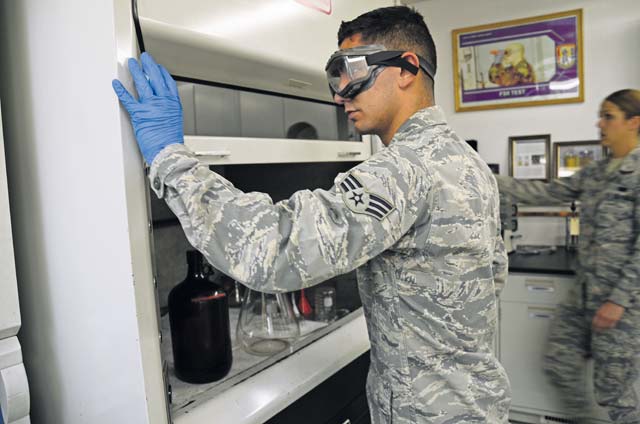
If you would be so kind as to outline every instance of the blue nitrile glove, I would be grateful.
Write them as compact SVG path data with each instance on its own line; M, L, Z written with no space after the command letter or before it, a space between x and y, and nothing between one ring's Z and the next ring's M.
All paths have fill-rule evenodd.
M164 67L156 63L149 53L141 53L142 69L136 59L130 58L128 64L140 100L135 99L124 87L118 79L113 80L112 85L121 103L129 113L132 126L141 152L147 164L151 165L157 154L166 146L177 143L184 143L183 122L182 108L178 94L176 83Z

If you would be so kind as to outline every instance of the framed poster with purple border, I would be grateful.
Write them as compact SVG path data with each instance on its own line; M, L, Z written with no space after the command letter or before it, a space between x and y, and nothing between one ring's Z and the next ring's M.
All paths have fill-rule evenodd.
M473 27L453 30L453 46L455 105L456 111L468 111L564 103L582 102L584 97L582 23L582 9Z

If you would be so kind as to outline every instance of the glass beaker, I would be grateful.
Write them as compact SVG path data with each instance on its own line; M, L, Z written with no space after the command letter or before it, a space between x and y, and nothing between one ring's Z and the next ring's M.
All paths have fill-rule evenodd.
M252 354L267 356L281 351L289 347L300 335L300 329L287 294L283 293L263 293L247 289L241 310L236 332L236 339L245 351Z

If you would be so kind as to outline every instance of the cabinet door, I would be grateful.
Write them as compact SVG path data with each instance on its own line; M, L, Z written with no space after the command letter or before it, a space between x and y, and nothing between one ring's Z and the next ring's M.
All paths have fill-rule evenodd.
M367 395L363 392L346 406L335 416L329 420L324 424L370 424L371 422L366 396Z
M349 364L291 405L265 423L268 424L370 424L369 411L366 399L365 389L368 370L370 362L369 357L369 350Z
M555 314L555 306L546 304L506 302L502 300L501 305L500 342L500 359L507 372L511 383L512 393L512 407L522 407L562 413L564 409L558 399L556 391L547 381L542 369L543 361L550 324Z

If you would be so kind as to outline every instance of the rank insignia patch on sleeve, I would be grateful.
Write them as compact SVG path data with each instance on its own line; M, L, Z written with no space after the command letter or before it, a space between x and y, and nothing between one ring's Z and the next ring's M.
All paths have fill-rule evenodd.
M347 207L354 212L368 215L374 217L380 221L390 214L395 208L392 203L381 196L367 191L361 182L352 174L348 174L339 185L342 193L343 200Z

